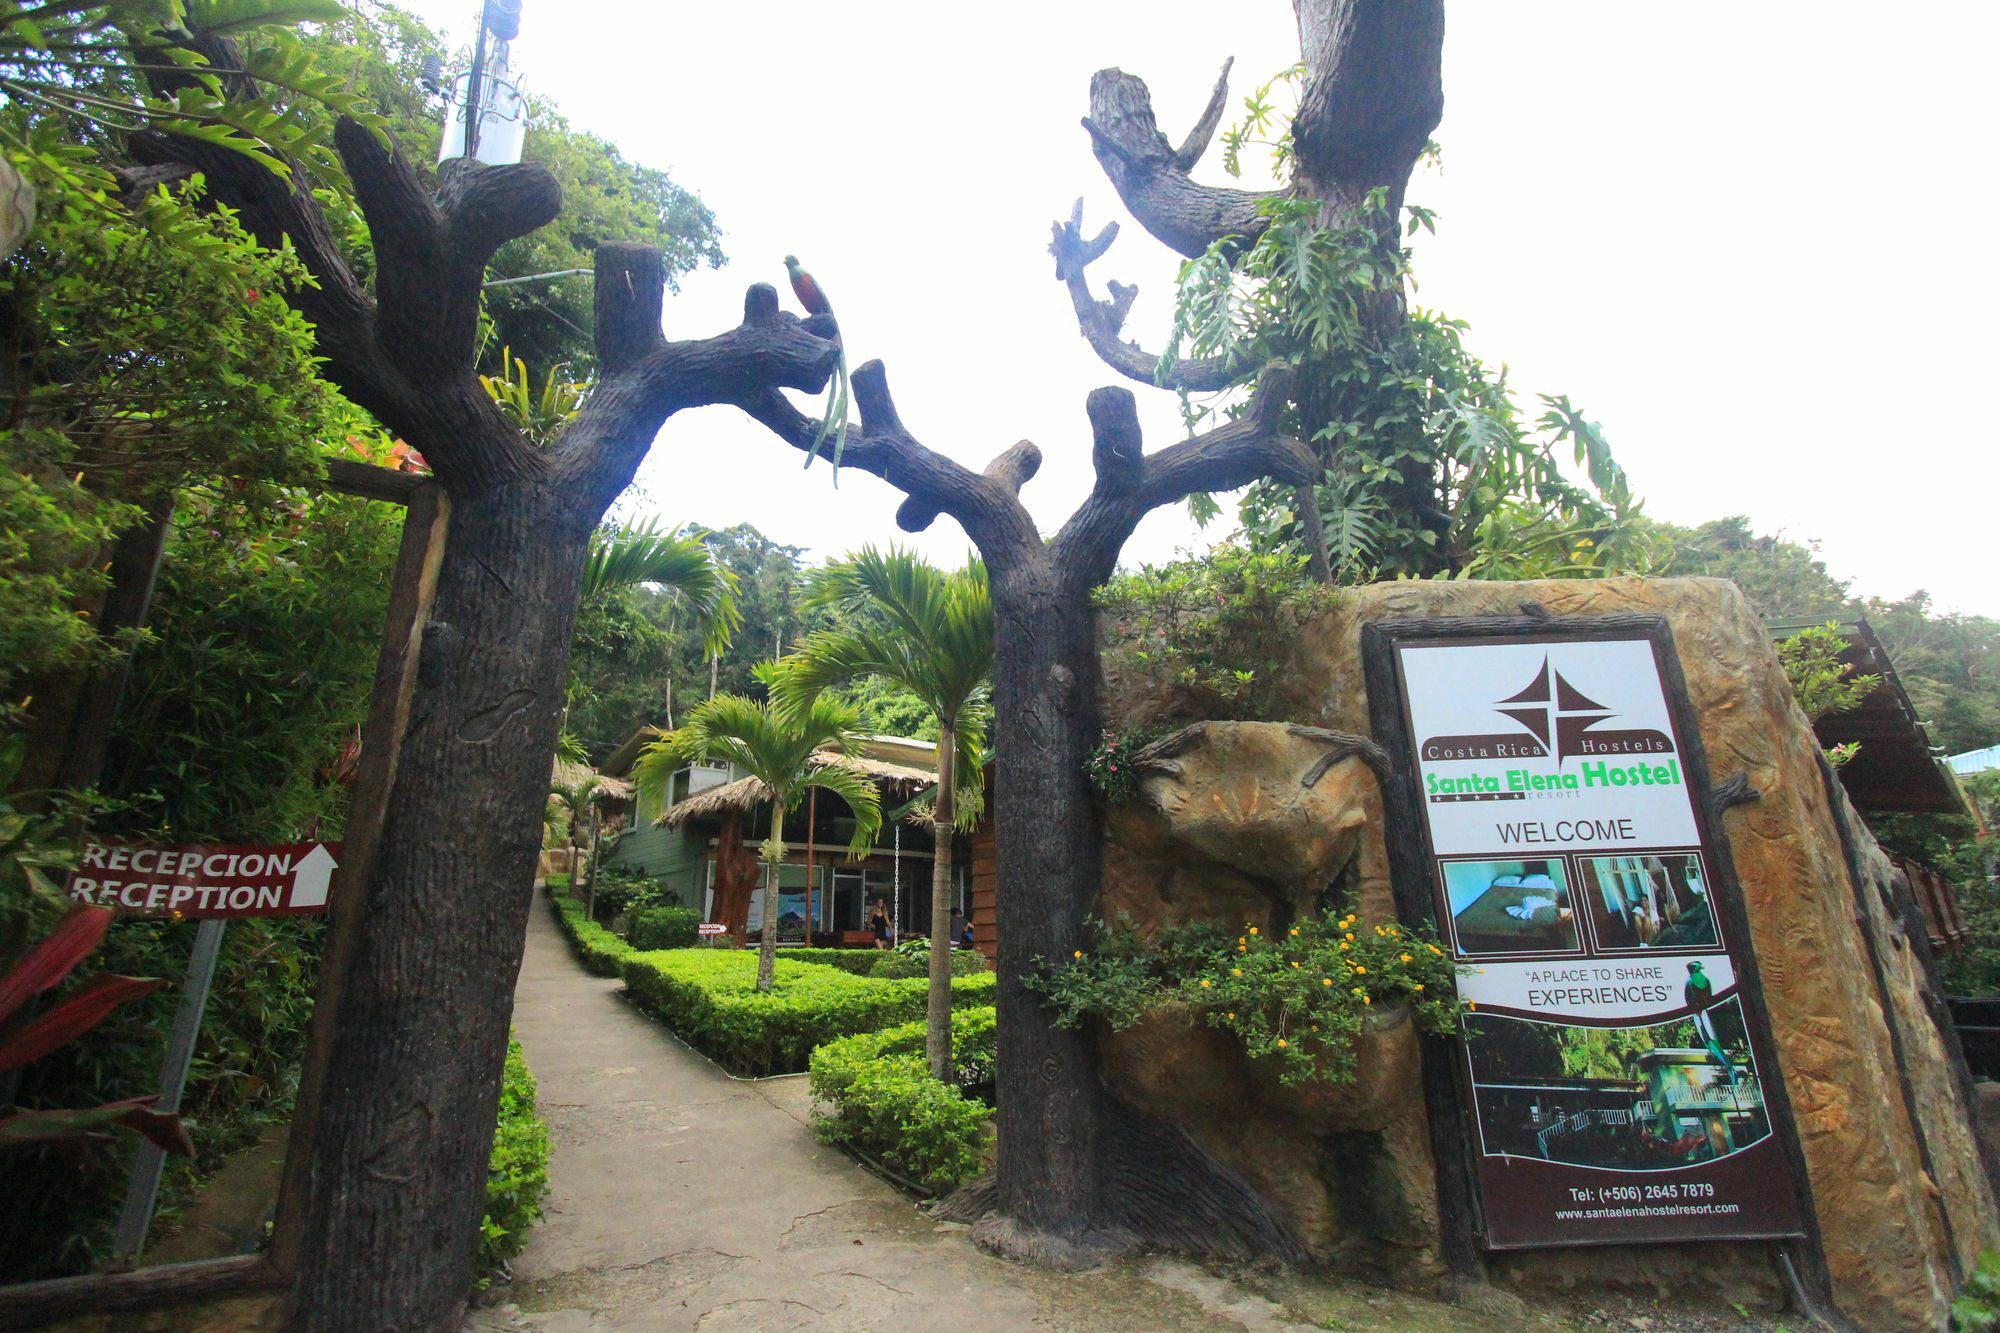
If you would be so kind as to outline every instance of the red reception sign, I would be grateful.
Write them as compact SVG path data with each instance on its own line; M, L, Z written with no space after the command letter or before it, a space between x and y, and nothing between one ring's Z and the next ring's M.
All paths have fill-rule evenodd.
M65 892L74 901L132 914L191 918L218 918L321 914L327 910L330 885L340 851L339 843L306 842L276 845L234 845L198 844L169 846L89 844L65 882Z

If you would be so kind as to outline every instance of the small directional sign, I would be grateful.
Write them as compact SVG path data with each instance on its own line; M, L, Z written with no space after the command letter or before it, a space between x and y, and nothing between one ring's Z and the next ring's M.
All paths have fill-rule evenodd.
M87 845L64 886L69 897L78 902L114 908L124 913L192 919L319 914L327 911L331 882L339 861L340 843L305 842L279 845Z

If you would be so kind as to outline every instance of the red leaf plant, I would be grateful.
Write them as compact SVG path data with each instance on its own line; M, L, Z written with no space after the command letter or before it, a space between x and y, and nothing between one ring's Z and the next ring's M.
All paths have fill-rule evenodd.
M32 998L53 988L100 946L113 914L109 909L78 905L52 931L0 977L0 1073L18 1068L61 1048L94 1028L118 1007L161 986L160 980L107 975L94 976L39 1014L18 1023L12 1021ZM113 1125L131 1129L170 1152L193 1156L194 1147L179 1116L151 1109L159 1093L87 1108L15 1110L0 1112L0 1150L40 1143L98 1136Z

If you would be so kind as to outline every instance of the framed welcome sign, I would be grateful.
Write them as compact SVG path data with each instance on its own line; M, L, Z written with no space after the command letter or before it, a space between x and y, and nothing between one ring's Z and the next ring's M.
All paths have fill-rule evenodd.
M1466 1156L1478 1240L1490 1249L1800 1235L1804 1228L1795 1140L1770 1045L1746 924L1668 630L1658 618L1378 621L1364 635L1376 735L1391 753L1398 791L1385 794L1399 907L1408 919L1432 919L1463 970L1459 989L1468 1006L1447 1073L1456 1151Z

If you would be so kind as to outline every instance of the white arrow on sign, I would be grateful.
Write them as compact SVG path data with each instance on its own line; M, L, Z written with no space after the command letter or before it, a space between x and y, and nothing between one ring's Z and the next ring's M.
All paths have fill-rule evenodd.
M294 908L318 907L326 904L331 876L337 865L333 857L323 844L317 844L306 856L296 863L289 905Z

